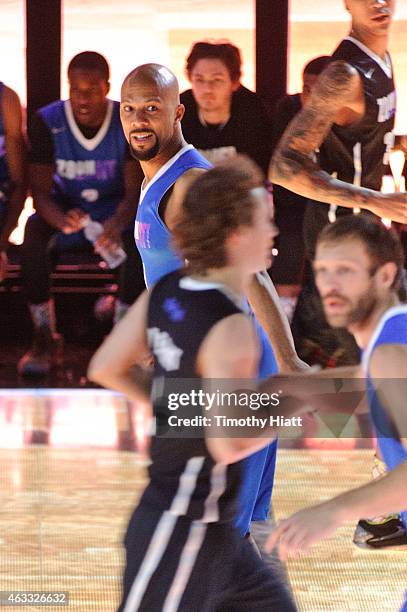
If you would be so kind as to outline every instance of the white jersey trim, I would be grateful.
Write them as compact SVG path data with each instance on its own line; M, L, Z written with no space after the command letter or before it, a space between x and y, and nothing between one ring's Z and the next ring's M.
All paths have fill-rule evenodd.
M223 285L221 283L211 282L195 279L189 276L185 276L180 279L179 283L179 287L184 290L197 291L218 290L223 294L236 306L241 310L244 310L244 298L239 299L237 295L235 295L230 291Z
M386 75L388 78L392 78L393 75L392 66L389 53L386 50L385 56L385 60L375 53L370 49L358 40L351 36L347 36L344 40L348 40L354 44L374 61L376 62Z
M75 138L82 147L88 151L93 151L104 139L110 127L113 111L113 101L108 99L106 114L103 122L100 128L96 134L92 139L87 139L80 130L76 122L74 117L70 100L66 100L64 103L64 108L65 114L70 130Z
M368 373L368 367L370 359L372 353L376 343L382 331L385 324L392 318L400 314L404 314L407 315L407 305L402 304L391 308L384 313L379 322L373 334L363 355L362 364L364 370L367 375Z
M146 183L144 178L140 191L139 206L140 206L146 194L150 188L185 152L194 148L192 144L187 144L182 147L177 153L164 164L147 184Z

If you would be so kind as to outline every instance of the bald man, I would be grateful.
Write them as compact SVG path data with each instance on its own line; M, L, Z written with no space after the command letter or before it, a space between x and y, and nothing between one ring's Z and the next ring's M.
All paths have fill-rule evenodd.
M140 161L145 177L142 186L135 227L135 239L143 261L146 283L148 288L166 274L183 266L182 262L171 246L171 231L181 210L185 193L195 178L211 166L192 145L187 144L182 135L181 124L184 108L180 103L177 78L166 67L156 64L147 64L138 67L127 76L123 83L120 110L122 123L132 156ZM276 443L247 459L240 500L241 505L236 524L243 536L252 529L251 521L263 521L268 519L275 466ZM262 347L262 358L258 376L264 377L277 372L277 366L293 369L299 365L290 339L281 330L289 334L288 324L269 298L270 287L261 285L255 279L248 295L258 320L267 324L277 340L276 360L263 330L258 326ZM271 309L274 315L271 323L268 316Z

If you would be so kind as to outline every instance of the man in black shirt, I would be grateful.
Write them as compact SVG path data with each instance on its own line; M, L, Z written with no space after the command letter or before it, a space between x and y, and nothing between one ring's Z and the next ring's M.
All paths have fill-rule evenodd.
M210 161L215 164L240 153L244 153L253 159L266 173L271 155L271 126L266 111L257 95L240 84L241 70L241 58L239 49L231 43L220 43L198 42L193 45L186 62L186 72L193 88L181 93L181 102L185 107L185 113L182 122L182 129L186 141L192 144Z

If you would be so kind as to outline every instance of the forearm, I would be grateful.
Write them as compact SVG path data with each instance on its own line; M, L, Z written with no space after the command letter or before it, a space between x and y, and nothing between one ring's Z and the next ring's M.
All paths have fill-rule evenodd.
M247 296L257 320L261 325L266 333L272 345L277 362L281 370L295 370L298 357L295 350L294 343L288 320L282 308L278 295L272 282L266 273L262 273L254 276L246 291Z
M385 474L382 478L374 480L364 486L345 493L334 498L327 503L332 505L340 515L342 522L358 519L363 516L377 516L395 512L399 512L407 510L407 490L406 486L407 478L407 461Z
M38 214L51 226L62 231L66 224L65 214L55 203L49 195L39 191L33 191L34 206Z
M270 168L270 180L274 183L282 186L306 198L327 204L331 204L347 208L360 208L375 211L380 207L384 197L380 192L354 185L334 178L328 173L323 170L310 158L292 149L280 148L274 156Z
M135 402L139 401L146 402L150 402L150 391L151 377L150 373L135 365L134 367L125 372L116 372L112 369L109 371L99 371L91 367L88 374L90 379L102 386L122 393Z
M136 195L133 197L127 197L122 200L119 204L116 211L112 217L111 217L123 230L132 223L135 217L137 201L138 199Z

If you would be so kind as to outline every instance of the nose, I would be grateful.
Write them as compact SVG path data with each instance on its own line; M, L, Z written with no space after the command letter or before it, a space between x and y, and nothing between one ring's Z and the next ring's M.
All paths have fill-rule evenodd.
M78 91L78 99L79 103L86 103L88 102L90 98L90 94L88 92L84 91L80 91L79 93Z
M279 234L279 230L276 224L272 221L271 224L270 232L271 236L273 239L277 237Z
M131 116L131 126L136 128L139 127L145 127L148 123L147 115L146 114L143 109L134 109Z

